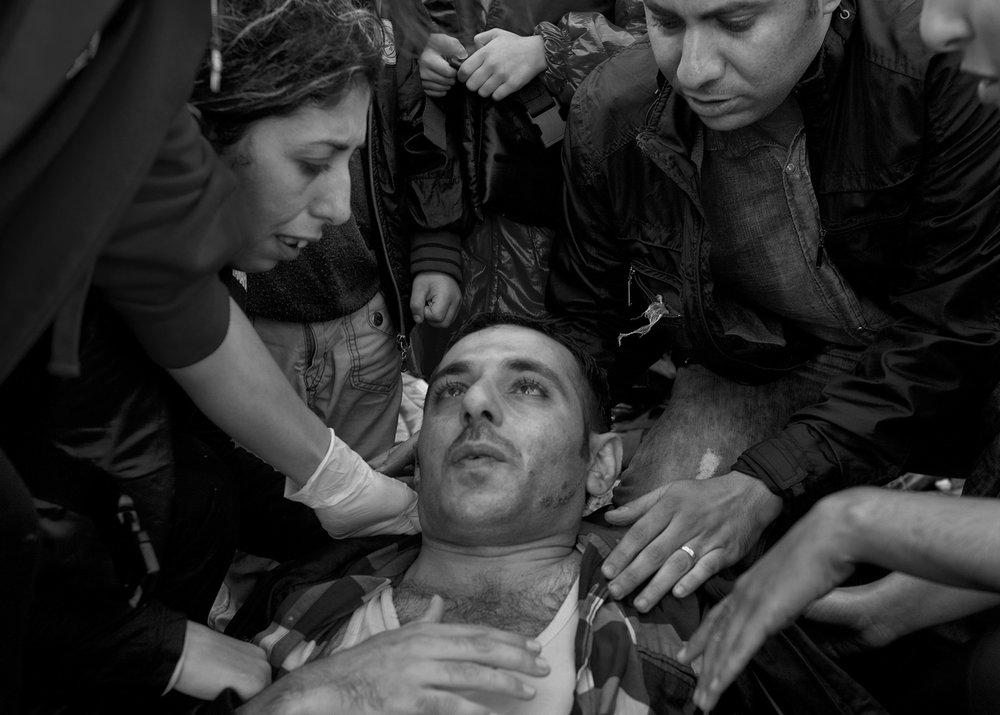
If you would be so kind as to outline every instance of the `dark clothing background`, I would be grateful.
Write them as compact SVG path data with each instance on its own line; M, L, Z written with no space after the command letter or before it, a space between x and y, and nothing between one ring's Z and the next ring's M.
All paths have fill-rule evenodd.
M169 680L182 650L186 620L204 622L236 548L281 561L331 541L309 508L283 499L284 477L241 448L206 419L171 380L148 358L122 320L93 293L85 312L80 357L83 370L80 378L53 377L46 372L42 343L0 388L5 417L0 425L0 444L38 502L42 528L40 568L26 619L23 698L28 706L54 707L60 703L85 703L113 692L132 697L158 697ZM128 493L156 551L161 569L155 580L147 580L132 543L117 527L118 497ZM128 603L137 583L145 587L139 606Z
M797 412L780 432L744 451L734 468L762 479L777 495L812 499L852 484L884 483L906 470L961 477L983 444L975 426L1000 372L1000 112L977 101L976 78L961 73L959 54L931 55L919 36L919 4L844 0L834 17L820 53L794 91L805 122L810 175L823 228L821 260L834 263L851 287L887 312L893 322L877 332L854 371L830 381L819 401ZM547 302L550 309L570 322L613 372L619 389L625 388L669 348L678 363L697 362L737 382L765 382L796 368L823 346L785 325L785 345L755 343L744 338L742 317L754 309L730 297L710 272L711 235L703 215L699 177L691 155L700 122L684 101L660 76L648 43L637 43L594 70L574 98L565 144L569 230L554 245ZM648 322L639 315L658 294L667 313L645 336L616 339Z

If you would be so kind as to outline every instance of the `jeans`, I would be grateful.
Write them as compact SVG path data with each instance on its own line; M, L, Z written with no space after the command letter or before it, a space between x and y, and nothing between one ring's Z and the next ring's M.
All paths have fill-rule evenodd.
M645 436L614 494L615 504L626 503L671 481L683 479L702 479L728 473L736 458L746 449L778 433L796 411L819 400L824 386L831 377L852 370L862 351L843 348L830 348L797 370L770 383L759 385L744 385L719 376L700 365L680 367L669 399L661 416Z
M353 449L367 460L388 449L394 443L402 389L400 371L401 359L396 344L396 328L380 291L365 306L351 314L328 322L301 324L254 318L254 326L277 363L304 402Z

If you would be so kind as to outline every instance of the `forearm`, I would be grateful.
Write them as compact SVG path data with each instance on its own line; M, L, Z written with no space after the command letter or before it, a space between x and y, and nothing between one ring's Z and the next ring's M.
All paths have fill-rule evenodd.
M231 304L229 326L223 343L209 356L190 366L168 370L174 378L207 416L235 440L299 484L304 483L323 459L330 442L330 431L307 407L295 393L245 316L235 304Z
M894 638L898 638L921 629L948 622L974 614L1000 604L1000 594L959 588L929 581L906 574L895 572L886 577L878 589L877 597L880 607L876 610L885 614L886 625L891 629Z
M830 509L843 520L845 528L836 530L844 557L853 563L869 563L947 585L984 590L1000 591L1000 529L996 528L1000 514L1000 502L991 499L953 498L932 494L916 494L865 487L848 490L834 494L821 501L817 508Z

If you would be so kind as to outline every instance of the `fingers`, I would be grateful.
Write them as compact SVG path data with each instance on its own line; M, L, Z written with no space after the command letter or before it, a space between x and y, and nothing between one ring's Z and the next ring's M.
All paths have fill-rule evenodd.
M443 605L439 606L433 601L420 621L415 621L396 631L379 635L367 641L377 645L376 638L395 643L396 647L404 648L405 652L419 655L419 659L466 662L538 677L546 675L549 671L548 664L540 657L541 647L537 641L528 639L521 635L485 626L435 622L429 619L440 618L439 612L443 612Z
M469 80L474 73L482 66L485 60L485 52L478 50L462 61L461 65L457 73L457 80L467 85L468 90L475 91L489 73L484 73L473 87L469 85Z
M502 97L497 97L496 93L501 86L507 83L507 78L499 73L494 73L490 75L477 87L473 86L477 78L479 73L476 73L470 80L467 86L470 90L475 91L482 97L486 98L491 97L495 100L499 100Z
M409 306L412 316L417 325L424 321L424 317L425 307L430 289L430 285L428 282L419 280L419 276L412 282Z
M444 613L444 601L439 595L434 594L427 609L416 621L424 623L438 623L442 622Z
M433 301L425 306L424 316L428 323L433 326L439 327L444 323L444 319L448 312L449 306L443 301Z
M431 325L438 327L449 326L459 311L461 304L461 289L456 280L447 274L434 272L421 272L414 278L410 304L410 308L416 322L426 321Z
M473 39L476 45L477 49L481 48L486 45L496 37L503 34L506 34L506 31L495 28L477 34Z
M735 598L731 595L722 601L712 610L707 629L699 642L703 652L701 670L694 697L694 703L704 710L714 707L721 695L743 670L769 634L777 629L768 626L770 615L761 615L761 609L742 599Z
M428 42L428 46L436 50L438 54L444 57L454 57L463 61L468 55L465 48L459 39L449 35L441 33L432 33Z
M672 513L661 508L656 515L649 511L650 507L659 505L659 500L665 489L658 489L623 507L611 510L605 515L609 522L620 525L632 523L632 527L626 533L609 555L602 566L602 571L606 578L615 579L611 585L612 595L617 598L631 591L639 582L652 574L683 542L677 543L668 549L663 539L653 544L670 524ZM616 578L642 554L644 561L660 560L644 574L640 580L633 582L632 575L622 581ZM652 543L654 549L644 552ZM623 590L630 584L631 588Z
M521 88L514 83L508 81L501 84L497 88L493 90L490 96L495 101L499 102L506 98Z
M722 568L718 563L724 552L717 549L697 558L692 558L680 548L670 554L659 568L655 570L651 579L635 597L633 603L640 612L646 612L670 592L677 598L682 598L691 593ZM657 555L651 556L651 566L655 568Z
M610 510L605 513L605 518L614 525L625 525L634 523L650 509L659 500L663 493L665 488L660 488L641 496L633 501L616 508Z
M212 700L225 688L232 688L244 699L249 699L270 683L271 671L263 650L256 646L218 633L201 624L188 622L186 627L183 660L175 687L178 692L200 699Z
M444 34L436 33L431 35L427 45L421 54L419 60L419 72L424 92L430 97L443 97L456 82L457 70L449 63L452 58L462 61L467 57L467 53L459 40Z
M380 463L378 467L371 463L372 468L389 476L395 477L402 473L406 468L414 463L416 446L419 434L418 430L406 440L395 445L380 457Z
M427 664L431 667L426 679L427 684L435 688L468 693L474 697L475 693L488 693L523 700L531 699L535 694L535 689L511 671L500 668L463 661L440 661Z
M447 327L454 321L459 311L461 304L460 297L451 301L442 302L441 308L438 312L442 314L434 319L428 318L429 323L437 327Z
M423 87L425 95L432 98L439 98L444 97L453 85L453 83L447 84L423 83Z
M673 595L678 598L682 598L692 593L714 575L729 565L724 550L719 549L709 551L692 564L691 568L683 574L672 588ZM649 598L655 597L650 593Z

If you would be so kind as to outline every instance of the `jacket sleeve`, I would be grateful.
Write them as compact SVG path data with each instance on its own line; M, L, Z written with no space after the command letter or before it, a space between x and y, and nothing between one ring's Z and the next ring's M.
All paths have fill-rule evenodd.
M616 0L613 17L596 12L569 12L556 23L543 22L536 26L535 33L543 38L547 68L542 77L545 86L563 107L568 106L576 89L595 67L620 49L631 44L647 33L643 5L637 0Z
M762 478L774 492L787 497L806 495L809 501L849 485L886 482L903 468L934 474L952 474L975 456L974 430L1000 371L1000 112L977 101L974 78L960 74L954 56L939 56L931 61L926 84L926 153L904 243L897 252L906 278L891 294L894 322L879 333L854 372L832 380L822 401L797 413L782 433L746 451L733 468Z
M630 145L608 154L598 148L604 121L617 122L621 117L610 118L597 112L597 105L608 82L601 75L616 63L609 63L593 74L572 102L563 146L565 227L557 234L550 258L546 303L549 312L567 325L609 373L614 393L625 387L663 352L665 346L660 338L631 342L628 350L619 350L617 337L647 323L641 316L648 302L638 289L630 292L629 212L623 210L619 196L629 190L627 181L617 179L631 176L635 164L628 161L629 152L634 150L634 143L623 139L617 143Z
M467 188L462 174L460 138L461 132L453 124L458 114L449 107L450 97L434 100L427 98L422 89L416 58L419 48L405 46L397 49L400 65L397 71L397 93L398 109L395 127L400 170L405 182L403 222L410 237L410 275L428 271L442 272L462 283L461 241L471 230L476 217L466 196ZM429 24L422 6L417 9Z

